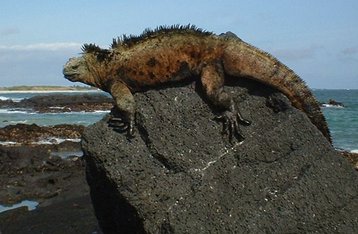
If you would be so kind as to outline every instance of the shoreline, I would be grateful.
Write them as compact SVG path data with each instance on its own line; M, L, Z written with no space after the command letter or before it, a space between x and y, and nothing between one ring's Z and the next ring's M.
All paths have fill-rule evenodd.
M16 90L0 90L0 94L5 94L22 93L88 93L96 92L100 93L104 91L102 91L97 89L95 90L62 90L58 89L60 90Z

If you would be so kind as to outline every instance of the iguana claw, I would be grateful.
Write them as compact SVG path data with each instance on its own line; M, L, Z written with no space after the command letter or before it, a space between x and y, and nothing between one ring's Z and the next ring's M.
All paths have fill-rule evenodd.
M216 120L224 122L223 123L223 134L227 134L228 132L230 142L232 141L233 135L243 141L244 137L240 130L239 126L239 122L240 123L247 126L251 124L251 122L243 118L242 117L240 113L230 111L226 111L220 115L215 117Z
M113 117L111 117L107 124L115 130L121 132L127 132L127 137L131 137L130 138L134 137L134 120L125 121L123 118Z

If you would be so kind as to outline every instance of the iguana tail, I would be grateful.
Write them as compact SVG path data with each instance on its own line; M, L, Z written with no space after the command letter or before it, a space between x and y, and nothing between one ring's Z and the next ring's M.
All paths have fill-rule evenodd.
M265 84L277 89L287 96L292 103L293 106L305 112L311 121L323 134L332 144L330 133L324 116L317 101L310 90L306 85L304 81L290 69L268 53L262 51L238 39L227 39L227 45L224 52L223 59L223 65L226 73L233 76L247 77Z

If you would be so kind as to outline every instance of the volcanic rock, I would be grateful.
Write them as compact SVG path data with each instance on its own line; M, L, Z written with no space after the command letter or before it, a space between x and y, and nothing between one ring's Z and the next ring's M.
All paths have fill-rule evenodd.
M49 140L58 138L61 139L80 139L85 126L78 125L74 125L64 124L52 126L39 126L35 124L27 125L29 124L17 124L15 125L9 125L3 128L0 128L0 141L5 142L15 142L19 144L33 144L43 140Z
M98 226L97 221L94 215L89 195L88 195L71 198L48 206L39 208L30 212L24 207L0 213L0 233L6 234L14 233L18 234L41 233L61 234L65 233L67 234L86 233L99 234L101 233Z
M252 121L251 126L241 126L242 134L246 137L243 142L234 141L230 143L227 135L221 135L222 125L212 120L215 114L209 106L201 97L200 88L197 93L192 85L149 91L135 95L137 104L136 137L131 139L109 127L107 123L108 116L85 130L82 143L86 162L86 172L92 199L98 221L104 233L315 233L358 233L358 175L349 162L335 151L326 139L309 120L306 115L293 107L285 96L267 87L251 81L239 81L226 88L233 96L244 117Z
M74 94L70 95L60 94L52 94L50 95L40 95L36 96L26 99L24 99L19 102L14 102L11 100L0 100L0 108L20 108L31 109L34 111L41 113L53 113L66 112L77 111L75 112L84 111L90 112L93 111L104 110L108 110L112 108L113 104L113 100L107 96L100 94Z
M69 125L58 125L50 127L42 127L35 125L18 124L0 129L0 180L0 206L10 206L25 200L29 200L40 203L35 210L29 211L25 208L19 208L12 210L0 212L0 233L94 233L100 233L95 232L97 225L89 195L89 188L85 179L85 166L82 155L79 139L84 128L83 126ZM12 142L17 144L7 144Z

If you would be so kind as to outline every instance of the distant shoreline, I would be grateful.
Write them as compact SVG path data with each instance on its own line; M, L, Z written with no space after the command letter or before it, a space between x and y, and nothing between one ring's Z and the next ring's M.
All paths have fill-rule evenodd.
M72 93L89 92L100 92L102 91L95 89L91 89L93 90L16 90L0 90L0 94L4 94L19 93L60 93L65 92Z
M61 92L96 92L99 90L98 89L90 87L74 86L15 86L11 87L0 87L0 93L6 94L7 93L48 93L52 92L56 93Z

